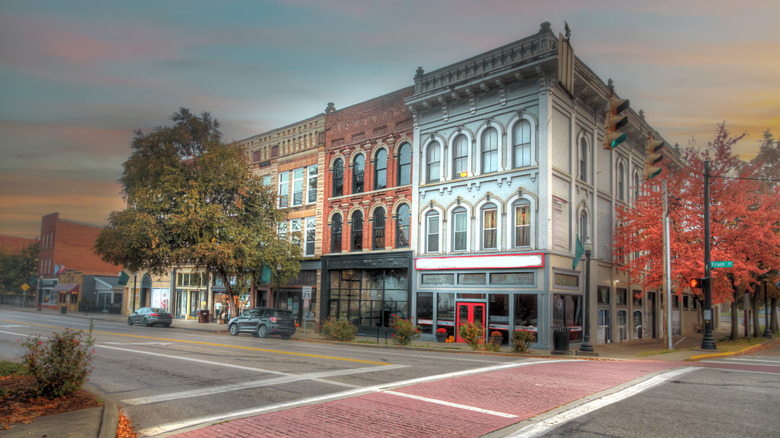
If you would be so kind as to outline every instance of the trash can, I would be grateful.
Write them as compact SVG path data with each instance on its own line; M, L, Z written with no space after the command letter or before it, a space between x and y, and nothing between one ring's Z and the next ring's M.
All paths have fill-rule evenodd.
M61 314L67 314L67 306L61 306L60 311L61 309Z
M207 309L200 309L197 311L198 319L198 323L208 323L209 321L209 310Z
M569 352L569 331L568 327L562 326L553 327L553 352Z

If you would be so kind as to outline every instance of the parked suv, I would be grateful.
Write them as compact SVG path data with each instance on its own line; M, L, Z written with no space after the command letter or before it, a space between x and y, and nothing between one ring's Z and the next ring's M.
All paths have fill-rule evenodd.
M258 307L245 312L240 316L230 319L228 323L228 331L232 336L236 336L242 332L248 332L253 334L253 336L263 338L271 334L277 334L281 335L282 339L288 339L296 332L296 324L292 312L273 308L262 307Z

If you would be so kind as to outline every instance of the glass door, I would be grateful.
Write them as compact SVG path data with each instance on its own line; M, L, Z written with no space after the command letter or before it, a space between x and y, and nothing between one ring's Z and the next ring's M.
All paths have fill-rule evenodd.
M462 325L473 323L478 323L482 328L484 333L485 325L485 319L486 305L483 303L457 303L456 324L456 328L455 333L457 342L462 343L465 341L460 337L459 330Z

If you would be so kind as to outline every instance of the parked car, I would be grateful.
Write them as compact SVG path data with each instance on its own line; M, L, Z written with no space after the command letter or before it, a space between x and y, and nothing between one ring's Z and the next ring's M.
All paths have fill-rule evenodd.
M288 339L296 332L296 323L291 311L265 307L257 307L246 312L240 316L230 319L228 323L228 331L232 336L236 336L240 333L245 332L252 333L253 336L263 338L272 334L277 334L281 335L282 339Z
M170 327L173 318L171 314L164 309L145 307L137 310L128 316L128 320L127 321L128 325L141 324L144 326L148 326L157 324L162 325L165 327Z

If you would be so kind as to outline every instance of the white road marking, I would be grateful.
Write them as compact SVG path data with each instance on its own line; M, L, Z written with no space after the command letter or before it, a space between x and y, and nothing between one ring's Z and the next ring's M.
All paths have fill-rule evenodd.
M355 385L343 384L336 382L331 382L323 379L329 377L381 371L385 371L391 369L406 368L406 365L388 365L331 371L300 374L287 374L282 377L211 387L173 393L169 393L123 400L122 403L137 405L148 404L178 399L196 397L239 390L249 389L282 384L306 380L314 380L324 383L350 387L355 388Z
M134 343L130 342L105 342L105 344L112 345L169 345L172 343L166 342L138 342Z
M612 394L607 395L598 399L585 403L542 421L528 426L515 432L506 438L530 438L542 436L558 426L609 405L626 399L646 390L650 389L680 375L703 368L695 367L687 367L669 371L655 376L649 379Z
M517 418L517 415L510 414L489 410L466 405L455 403L424 397L393 391L383 391L383 393L404 397L417 400L424 401L429 403L442 405L455 408L473 411L506 418Z
M768 363L748 363L729 361L716 361L702 361L702 363L715 364L744 365L762 366L771 367L780 367L780 362L764 361L762 362L770 362Z
M542 360L530 362L515 362L487 367L461 371L371 386L315 397L308 398L272 405L196 418L188 419L177 422L150 427L139 431L139 434L151 436L200 425L204 426L213 423L261 414L266 412L279 410L338 399L371 393L388 391L392 389L419 383L423 383L468 375L477 374L504 369L561 362L579 363L579 360L561 359L554 360Z
M740 358L731 358L730 360L738 361L743 362L763 362L780 365L780 359L769 360L765 359L760 359Z

